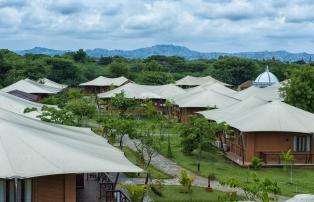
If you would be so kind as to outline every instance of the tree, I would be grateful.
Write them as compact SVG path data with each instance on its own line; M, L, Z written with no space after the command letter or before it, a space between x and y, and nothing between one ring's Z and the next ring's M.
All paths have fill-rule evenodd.
M80 71L78 67L70 60L59 58L52 58L47 61L47 63L51 66L51 70L49 76L48 74L48 78L54 81L59 83L78 84L80 81L82 76Z
M85 62L87 58L87 54L86 53L83 49L79 49L79 50L73 53L73 59L77 62L83 63Z
M81 123L84 117L85 118L91 118L96 112L96 107L94 103L91 103L83 99L73 99L69 101L68 101L64 108L72 114L77 118L78 123Z
M292 165L294 158L293 154L291 153L291 149L290 149L286 152L282 152L280 156L280 157L284 162L284 170L286 171L289 164L290 164L290 182L292 185Z
M139 185L125 184L121 184L120 186L128 191L129 196L132 202L141 202L143 198L148 191L150 187L149 185Z
M230 57L226 57L228 58L224 58L220 59L213 63L213 67L212 76L217 79L222 81L236 86L248 80L250 80L255 79L255 78L257 74L258 66L256 62L252 60L240 58Z
M199 155L201 155L202 150L202 146L207 145L209 146L210 141L212 140L214 136L210 133L211 129L207 119L195 115L191 115L189 118L189 123L181 126L180 135L182 138L181 142L182 146L182 150L184 154L189 155L191 155L194 150L198 148L199 148Z
M120 92L122 93L118 93L110 100L110 104L109 102L111 108L118 111L119 112L121 116L126 117L126 114L127 110L131 110L132 109L138 105L137 101L134 99L126 98L124 92Z
M79 125L73 120L75 120L72 114L68 112L68 111L64 109L60 109L53 107L43 106L41 110L41 114L38 116L42 121L66 125L75 126Z
M277 201L276 196L276 195L280 194L280 189L277 183L278 182L272 181L273 180L267 178L263 179L258 177L254 172L251 177L252 178L252 182L248 183L242 183L238 180L234 178L231 178L227 180L219 181L223 185L229 186L231 188L242 188L245 194L245 200L254 201L260 201L264 202ZM230 195L227 195L226 197L221 200L226 201L233 201L232 198L230 200ZM273 196L270 195L272 194Z
M129 70L128 65L127 63L114 60L109 66L111 76L116 77L124 76L127 77L129 76Z
M294 106L310 112L314 113L314 68L310 66L305 66L305 67L298 69L294 70L290 79L289 79L288 83L284 85L281 89L281 92L284 98L285 102Z
M140 73L139 72L137 79L137 80L140 84L149 85L161 85L168 84L174 82L174 80L171 74L170 73L155 71L144 71Z

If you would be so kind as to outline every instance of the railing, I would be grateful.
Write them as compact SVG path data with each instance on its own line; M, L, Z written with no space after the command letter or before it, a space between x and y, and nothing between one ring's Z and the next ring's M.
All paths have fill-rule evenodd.
M100 173L98 176L99 180L100 192L100 199L105 198L105 201L108 202L131 202L131 200L120 190L116 190L116 183L112 182L112 180L104 173Z
M260 152L259 156L263 161L266 164L284 164L283 160L281 158L281 153L273 152ZM299 153L299 152L297 153L292 153L293 157L294 157L293 164L313 164L314 162L314 154L304 153L306 152Z
M228 141L230 142L227 142L229 148L229 152L230 152L241 158L244 156L244 160L245 158L245 153L246 155L245 149L243 149L240 145L232 143L232 141Z

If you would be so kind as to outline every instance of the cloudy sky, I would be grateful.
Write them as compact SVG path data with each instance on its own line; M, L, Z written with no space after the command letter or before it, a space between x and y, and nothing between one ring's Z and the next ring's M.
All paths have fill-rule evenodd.
M169 0L165 1L149 0L10 0L0 0L0 48L23 49L39 46L58 49L98 48L121 49L131 49L149 46L157 44L173 44L186 46L192 49L202 51L223 51L228 52L274 50L287 50L293 52L307 52L314 53L314 0L308 0L180 0Z

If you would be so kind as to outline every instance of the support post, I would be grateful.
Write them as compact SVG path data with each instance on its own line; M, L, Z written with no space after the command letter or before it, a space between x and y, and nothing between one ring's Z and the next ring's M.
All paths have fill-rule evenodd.
M245 162L244 153L244 143L243 136L243 132L240 133L241 141L241 146L242 160L242 164L243 166Z
M212 177L208 176L208 185L206 189L207 192L211 192L214 190L211 188L210 181L211 183L211 178Z
M14 201L17 202L18 202L18 178L14 178L15 185L14 188L14 195L15 193Z
M118 172L115 179L113 190L117 189L116 188L116 184L117 185L120 173Z

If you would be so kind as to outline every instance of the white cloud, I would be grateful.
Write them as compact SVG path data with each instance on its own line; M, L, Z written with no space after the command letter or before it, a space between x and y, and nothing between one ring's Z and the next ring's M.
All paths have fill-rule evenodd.
M172 43L186 46L203 51L246 51L286 49L292 51L305 51L314 52L313 42L314 38L314 2L310 0L258 0L254 1L246 0L134 0L117 0L113 1L97 0L89 1L81 0L0 0L0 43L3 48L29 48L33 46L43 46L66 49L79 48L93 48L97 47L131 49L161 43ZM292 43L298 42L299 46Z

